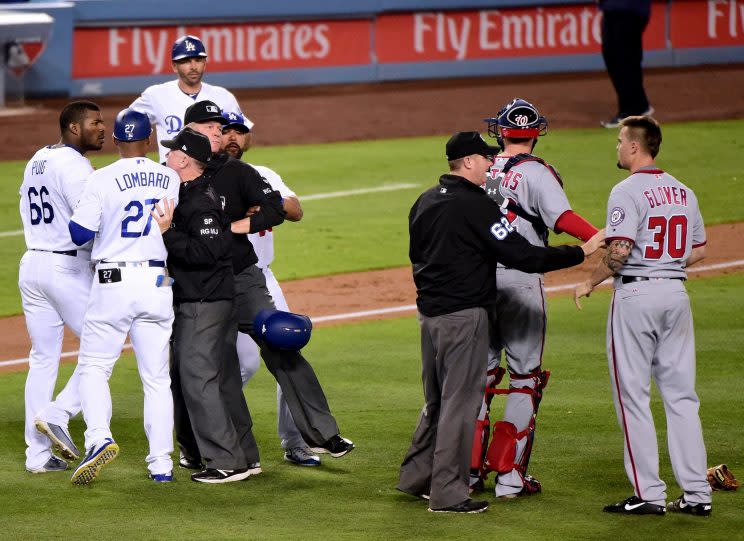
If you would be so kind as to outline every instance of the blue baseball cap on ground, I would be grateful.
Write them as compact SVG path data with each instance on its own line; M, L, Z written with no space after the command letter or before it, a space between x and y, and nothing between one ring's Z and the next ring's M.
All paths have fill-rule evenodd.
M177 39L172 46L172 61L176 61L196 57L201 57L205 58L208 56L203 42L197 37L190 35L186 35Z

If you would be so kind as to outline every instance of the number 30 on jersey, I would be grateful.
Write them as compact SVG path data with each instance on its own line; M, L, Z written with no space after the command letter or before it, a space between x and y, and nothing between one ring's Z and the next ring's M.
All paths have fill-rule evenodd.
M500 221L495 223L491 226L490 231L493 236L499 240L503 240L507 237L509 233L513 232L514 230L506 217L502 217Z

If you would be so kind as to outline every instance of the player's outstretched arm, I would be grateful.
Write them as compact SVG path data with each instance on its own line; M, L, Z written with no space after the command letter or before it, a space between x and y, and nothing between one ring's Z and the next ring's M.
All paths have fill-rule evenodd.
M556 233L566 233L580 240L587 241L598 232L598 229L580 215L569 209L561 215L556 222L554 229Z

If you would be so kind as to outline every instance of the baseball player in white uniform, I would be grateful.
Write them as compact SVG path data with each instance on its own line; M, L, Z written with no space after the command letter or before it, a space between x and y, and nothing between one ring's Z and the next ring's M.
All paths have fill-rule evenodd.
M537 412L550 372L541 368L546 328L545 294L542 274L530 274L498 264L496 273L497 294L494 306L495 325L489 359L488 388L476 425L470 486L481 488L486 471L497 471L496 496L507 498L530 495L542 490L538 480L526 473L533 445ZM487 192L499 202L513 228L535 246L547 246L549 230L568 233L586 242L598 230L572 210L563 188L563 182L555 169L532 153L539 137L547 132L547 121L532 104L518 97L504 106L495 117L487 119L490 134L496 136L503 151L495 159L486 183ZM507 394L504 420L494 423L492 441L486 454L489 404L494 394ZM509 376L509 389L495 389L505 371L500 364L504 352ZM482 462L485 453L487 462Z
M695 390L695 349L693 324L689 300L685 286L686 268L704 258L706 238L703 221L694 191L654 164L662 139L660 127L654 119L645 116L624 118L619 135L617 149L619 167L630 171L631 175L612 189L607 206L607 253L589 279L578 286L574 293L577 307L581 296L588 296L594 287L614 275L614 291L607 324L607 352L610 377L618 422L623 432L625 470L636 494L625 500L605 507L604 511L613 513L662 515L667 511L706 516L712 514L711 488L707 480L707 459L699 415L699 400ZM651 377L655 382L662 398L666 414L669 454L676 481L684 492L680 497L666 505L666 484L660 479L657 437L649 403Z
M65 323L76 335L80 335L92 279L89 247L78 248L70 239L67 225L93 168L85 155L90 150L100 150L104 141L104 125L98 105L87 101L76 101L65 106L60 115L61 139L59 143L41 148L27 164L20 190L20 211L27 249L20 262L19 285L26 323L32 346L29 356L29 368L25 389L25 411L26 469L33 473L65 470L68 464L51 453L51 443L66 459L75 460L79 453L67 430L68 419L79 411L80 405L77 389L77 370L60 394L54 407L49 406L57 377ZM44 418L38 421L50 438L36 431L35 418L43 413Z
M159 228L149 213L162 199L177 201L180 184L179 177L173 170L146 158L151 130L150 122L145 114L126 108L117 117L113 135L122 159L93 173L70 222L70 233L76 245L94 238L92 257L96 264L93 284L83 326L78 367L80 374L79 389L86 426L85 439L86 455L71 477L74 484L87 484L93 481L103 467L117 456L119 449L109 429L112 407L108 380L129 332L144 390L144 424L150 447L146 460L151 478L159 483L172 480L173 408L169 372L169 344L174 316L171 283L165 268L167 254Z
M202 41L195 36L185 35L174 42L172 48L172 67L178 78L170 82L149 86L129 107L145 113L156 127L158 141L172 139L183 127L184 110L197 101L208 100L215 102L222 110L240 112L240 107L234 95L225 88L208 84L202 80L206 67L207 52ZM164 163L168 149L158 143L160 163ZM253 125L248 121L249 128Z
M281 387L277 384L278 433L285 453L284 458L291 463L303 466L318 466L321 462L319 456L313 453L302 437L292 417L288 406L282 395ZM281 288L270 267L274 259L273 230L268 230L248 235L258 258L256 265L261 269L266 279L266 286L278 310L290 311ZM248 120L239 112L226 112L222 115L229 121L223 128L222 150L239 160L252 143L252 128L254 124ZM287 221L300 221L303 213L298 197L284 182L280 176L270 168L251 164L272 187L282 195ZM247 333L238 333L237 348L243 385L247 384L261 364L260 352L255 342Z

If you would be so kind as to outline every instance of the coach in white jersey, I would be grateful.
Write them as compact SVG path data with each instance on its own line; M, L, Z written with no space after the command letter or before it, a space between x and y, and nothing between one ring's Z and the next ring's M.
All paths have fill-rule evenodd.
M288 462L303 466L318 466L321 462L319 456L313 453L303 438L292 417L279 385L277 385L278 432L284 452L284 457ZM278 310L290 311L281 288L270 267L274 259L273 229L268 230L248 235L258 258L256 265L261 269L266 279L266 286ZM254 124L248 120L239 112L224 112L223 115L228 123L222 127L223 135L221 150L239 160L249 148L252 141L252 131ZM296 222L301 220L303 213L300 202L296 194L285 184L280 175L268 167L251 164L272 187L281 194L284 209L286 213L285 219ZM242 380L244 385L251 379L260 366L260 351L254 340L246 332L238 334L237 346Z
M233 111L240 111L240 107L234 95L223 87L211 85L202 80L206 67L207 53L203 42L195 36L185 35L174 42L172 48L172 67L178 78L170 82L149 86L129 107L145 113L156 127L158 141L172 139L184 126L184 111L196 101L209 100L217 104L222 110ZM168 149L159 144L159 158L161 163L165 162Z
M707 480L707 459L699 415L699 400L695 390L695 349L693 324L689 300L685 286L686 268L704 258L706 239L703 221L694 191L654 164L662 139L659 124L651 117L628 117L622 121L617 145L618 167L631 171L631 176L613 187L607 207L607 254L588 280L577 287L574 293L577 305L581 296L588 296L596 285L614 274L614 291L607 324L607 349L610 377L618 422L623 433L625 470L634 490L634 495L620 502L606 506L603 511L615 513L663 515L667 511L703 516L711 515L711 488ZM651 377L655 382L663 401L666 415L669 452L674 475L684 493L666 506L666 484L660 479L657 437L649 404Z
M26 323L32 346L29 356L29 368L25 389L25 411L26 469L33 473L65 470L68 464L51 453L50 447L53 442L63 456L71 460L78 458L78 452L67 431L68 418L79 411L79 398L77 392L77 370L59 396L53 412L48 406L52 397L57 376L65 323L76 335L80 335L92 277L89 266L90 247L79 248L70 240L67 224L93 168L85 155L88 151L101 149L104 141L104 125L98 105L88 101L74 101L64 107L59 118L61 137L59 143L41 148L27 164L20 190L20 211L27 249L20 262L19 286ZM52 439L34 430L35 419L46 406L48 416L40 423Z
M82 244L95 237L92 253L96 268L82 333L78 366L80 373L79 391L86 426L85 439L86 455L72 476L73 484L87 484L93 481L103 466L115 458L119 450L110 430L112 406L108 380L128 334L131 338L144 391L144 422L150 448L146 459L151 478L159 483L172 480L173 410L169 372L169 344L174 316L171 283L166 271L166 249L157 223L153 224L150 212L161 199L177 200L180 182L176 172L145 157L148 150L151 127L146 115L126 108L117 117L113 135L122 159L93 173L70 222L70 233L75 244Z

